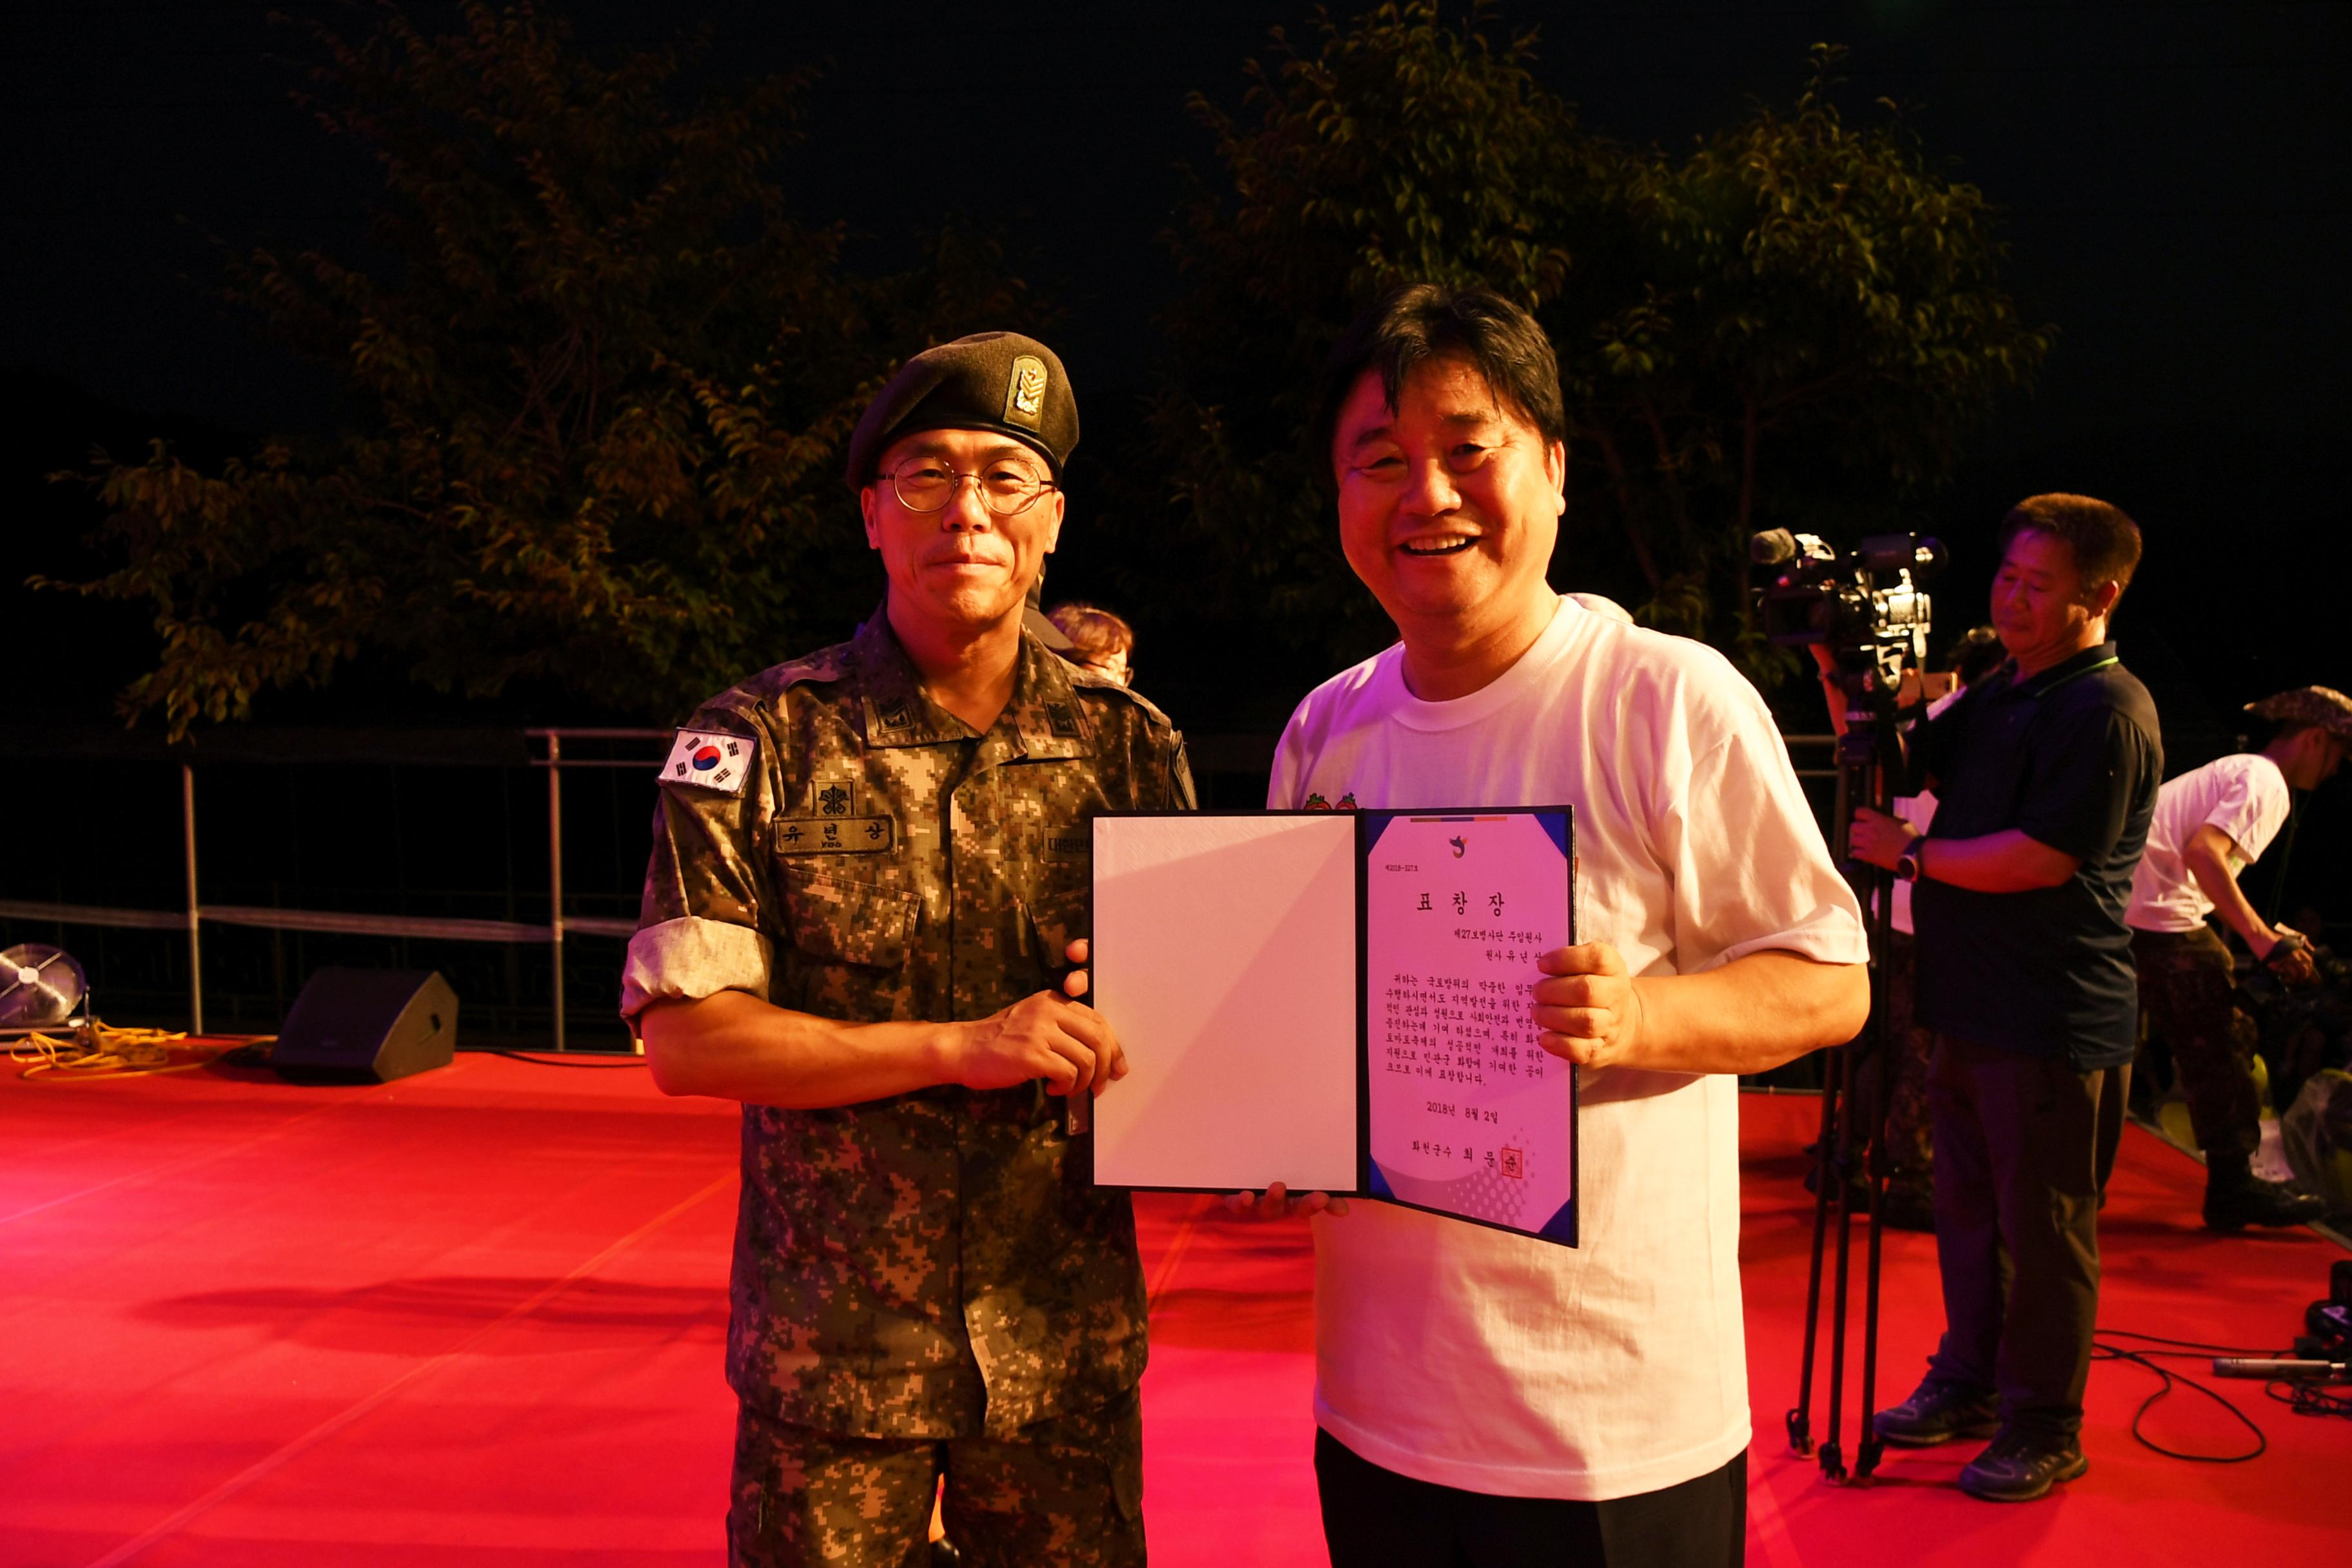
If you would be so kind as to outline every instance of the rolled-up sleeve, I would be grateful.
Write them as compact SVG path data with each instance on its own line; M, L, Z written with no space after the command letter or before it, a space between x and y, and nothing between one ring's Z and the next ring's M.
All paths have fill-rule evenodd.
M633 1023L647 1005L666 999L698 999L726 990L737 990L767 999L772 961L770 943L759 932L740 925L688 916L642 927L630 940L623 974L621 1015Z

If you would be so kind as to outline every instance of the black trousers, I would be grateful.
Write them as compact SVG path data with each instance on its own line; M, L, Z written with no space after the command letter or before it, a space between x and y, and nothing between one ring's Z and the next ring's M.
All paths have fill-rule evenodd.
M2025 1055L1939 1036L1928 1079L1936 1152L1934 1192L1938 1258L1948 1327L1930 1365L1933 1379L1998 1393L2004 1426L2049 1438L2067 1440L2080 1430L2098 1296L2097 1206L2120 1127L2120 1074L2075 1071L2065 1059Z
M1495 1496L1418 1481L1374 1465L1318 1429L1314 1458L1331 1568L1739 1568L1744 1562L1747 1465L1744 1452L1714 1472L1655 1491L1598 1502Z

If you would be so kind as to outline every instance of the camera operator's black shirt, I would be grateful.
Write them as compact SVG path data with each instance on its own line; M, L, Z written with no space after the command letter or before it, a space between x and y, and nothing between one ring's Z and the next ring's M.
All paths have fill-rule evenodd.
M2038 1055L2065 1054L2080 1071L2129 1061L2137 1037L2137 987L2125 913L2163 773L2158 717L2147 689L2117 662L2116 646L2106 642L2020 683L2013 664L1979 680L1922 731L1913 752L1938 796L1929 837L1963 840L2012 829L2081 860L2075 873L2059 887L1999 894L1972 891L1923 878L1914 888L1917 1017L1925 1026L1976 1044Z

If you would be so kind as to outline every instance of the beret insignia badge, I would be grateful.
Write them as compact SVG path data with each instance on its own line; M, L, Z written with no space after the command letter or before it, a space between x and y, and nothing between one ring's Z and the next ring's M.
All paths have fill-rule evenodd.
M1004 416L1005 422L1034 428L1041 428L1043 407L1048 379L1045 363L1035 356L1024 354L1013 358L1008 384Z

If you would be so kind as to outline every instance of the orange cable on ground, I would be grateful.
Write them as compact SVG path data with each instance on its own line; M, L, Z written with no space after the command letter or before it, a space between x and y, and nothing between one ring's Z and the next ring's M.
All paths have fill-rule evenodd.
M68 1036L35 1032L10 1047L10 1059L24 1064L20 1078L58 1082L89 1081L142 1077L190 1070L204 1065L248 1041L190 1044L186 1033L148 1028L116 1028L93 1018Z

